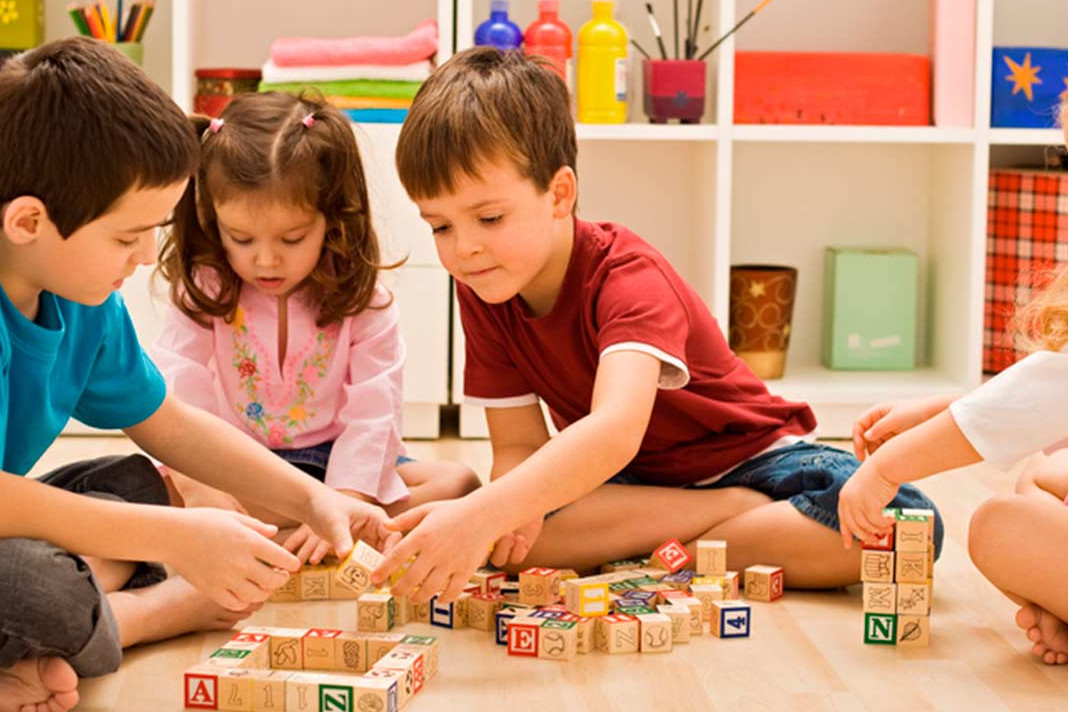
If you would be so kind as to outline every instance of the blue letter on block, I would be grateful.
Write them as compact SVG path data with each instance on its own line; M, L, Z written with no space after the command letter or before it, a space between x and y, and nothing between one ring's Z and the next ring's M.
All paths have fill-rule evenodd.
M509 610L505 611L498 611L496 614L496 643L499 645L507 645L508 639L507 625L509 621L516 617L516 612Z
M721 617L720 622L720 638L749 637L750 629L750 608L747 606L740 606L736 608L723 608L720 612Z
M454 628L454 610L455 602L446 604L438 602L438 596L431 599L431 618L430 623L433 625L448 628Z

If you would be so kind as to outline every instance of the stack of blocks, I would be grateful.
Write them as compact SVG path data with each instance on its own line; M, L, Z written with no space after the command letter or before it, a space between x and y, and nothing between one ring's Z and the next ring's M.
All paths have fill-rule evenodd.
M932 510L888 509L885 514L894 518L891 530L875 544L865 545L862 554L861 573L865 621L864 642L870 644L910 646L929 646L933 587L934 546L933 541L934 515Z

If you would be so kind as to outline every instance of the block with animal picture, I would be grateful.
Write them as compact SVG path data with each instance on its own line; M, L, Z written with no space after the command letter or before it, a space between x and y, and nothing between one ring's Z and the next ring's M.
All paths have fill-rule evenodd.
M363 593L357 601L357 630L364 632L389 632L394 626L396 618L395 603L391 594L385 593Z
M369 545L362 541L357 541L353 549L341 564L336 568L334 580L340 585L361 594L372 588L371 574L383 558L382 554Z
M763 565L754 565L745 569L744 591L746 599L768 602L774 601L782 597L784 590L784 573L782 567Z

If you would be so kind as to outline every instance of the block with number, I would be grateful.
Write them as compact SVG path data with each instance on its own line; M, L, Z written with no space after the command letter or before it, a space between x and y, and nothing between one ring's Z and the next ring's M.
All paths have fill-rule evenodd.
M892 614L897 613L897 585L890 583L873 583L867 582L862 585L864 612L869 613Z
M595 649L614 654L637 653L640 647L640 625L637 618L623 614L612 614L595 620Z
M540 629L545 620L525 617L517 617L507 622L507 651L510 656L538 657L540 636Z
M865 621L864 642L868 644L895 645L897 636L897 623L898 619L897 615L887 614L865 613Z
M894 583L894 574L895 552L889 551L863 550L861 556L861 578L862 582L881 583Z
M609 613L609 592L607 583L589 583L582 579L571 579L564 584L565 592L565 602L567 610L573 614L582 617L600 617Z
M901 616L926 616L930 614L931 608L931 585L927 583L899 583L897 587L897 613Z
M636 616L639 622L639 633L640 639L639 652L644 653L663 653L672 651L672 619L666 615L655 612Z
M927 647L930 642L930 616L899 615L897 621L897 645L905 647Z
M364 632L388 632L395 626L396 617L395 602L391 594L383 593L363 593L357 601L357 630Z
M691 595L701 603L701 612L702 620L711 620L712 610L712 603L716 601L724 600L724 592L721 586L713 584L698 584L691 586Z
M698 540L697 545L697 557L696 570L699 575L724 576L727 570L726 554L727 550L727 542L720 540Z
M371 574L384 557L375 549L362 541L357 541L353 549L342 563L336 568L335 581L340 585L361 594L372 588Z
M310 629L302 639L302 651L305 670L332 670L337 669L337 649L336 640L342 634L342 630L328 629Z
M748 604L740 601L714 601L710 628L712 635L721 638L731 638L750 637L751 608Z
M285 712L285 689L286 681L292 676L291 672L272 670L254 670L252 675L253 697L252 709L256 712Z
M530 568L519 573L519 584L520 602L528 605L541 606L556 603L559 599L559 570L551 568Z
M657 568L662 568L669 572L674 572L683 568L692 561L692 557L681 542L677 539L671 539L663 544L654 551L651 560L651 565Z
M759 565L748 567L745 571L745 595L746 599L768 602L774 601L782 597L784 589L784 573L782 567Z

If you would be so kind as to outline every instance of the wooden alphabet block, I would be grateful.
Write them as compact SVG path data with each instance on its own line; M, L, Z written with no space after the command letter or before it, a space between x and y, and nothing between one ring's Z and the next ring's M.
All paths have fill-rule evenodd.
M738 572L734 571L727 571L723 578L725 582L720 585L724 588L724 600L740 600L740 586L741 578Z
M369 669L366 637L355 633L343 632L334 639L335 647L335 669L351 673L363 673Z
M865 644L895 645L897 636L897 615L865 613L865 623L864 640Z
M285 583L274 590L267 600L270 602L296 602L301 600L301 572L299 571L291 574Z
M331 596L330 581L330 568L323 566L306 566L301 572L300 578L301 584L301 599L305 601L324 600L329 600Z
M559 586L559 570L550 568L530 568L519 573L520 602L528 605L541 606L552 604L558 602Z
M896 551L896 580L897 584L906 583L925 583L929 577L928 557L927 551Z
M691 591L692 597L696 599L701 603L702 611L702 620L711 620L713 601L724 600L724 592L721 586L700 584L691 586Z
M562 621L575 623L576 636L577 640L576 652L579 654L586 654L593 651L595 618L589 618L579 617L567 612L564 617L557 619Z
M183 692L184 706L188 709L204 709L217 710L219 697L219 676L222 671L220 669L204 665L200 665L186 671L183 676Z
M406 674L406 684L410 679L413 694L420 692L428 678L426 671L427 666L426 655L428 651L427 646L417 645L410 645L401 643L375 665L375 669L386 669L403 670Z
M271 633L270 658L272 669L293 670L303 670L303 651L302 640L309 629L274 628Z
M584 583L582 579L573 579L565 582L565 605L569 612L580 617L600 617L609 613L609 592L607 583Z
M360 594L365 592L372 587L371 574L384 557L375 549L362 541L358 541L353 549L337 569L334 580L340 585Z
M930 616L915 616L899 615L897 623L897 645L905 647L927 647L930 642Z
M640 568L644 566L643 561L636 559L625 559L611 562L604 564L600 567L600 572L603 574L631 570Z
M437 596L431 599L430 606L430 623L435 626L456 629L468 627L468 605L471 594L461 593L456 599L448 603L441 602Z
M861 578L862 582L879 583L894 583L895 552L889 551L863 550L861 556Z
M249 670L232 670L220 670L219 681L219 704L218 709L230 712L253 712L253 681Z
M480 568L470 579L471 583L478 585L481 593L499 593L502 585L506 578L506 573L492 569L484 568Z
M929 532L931 525L926 517L903 515L898 516L896 524L896 532L895 549L899 552L921 552L926 553L930 538Z
M636 616L639 622L640 645L639 649L641 653L662 653L671 651L673 642L672 631L672 619L666 615L658 613L650 613Z
M294 674L289 672L272 670L252 670L253 700L252 709L256 712L285 712L285 689L286 681Z
M404 637L399 645L404 646L414 646L418 648L422 651L424 658L424 676L426 680L432 679L437 673L439 669L439 643L437 637L427 636L416 636L410 635Z
M759 565L748 567L745 571L745 595L746 599L768 602L774 601L782 597L784 589L784 573L781 567Z
M320 685L329 684L331 677L325 673L299 672L292 673L286 683L286 712L321 712L320 697Z
M508 640L507 627L509 623L520 615L515 609L507 609L503 608L495 614L495 642L499 645L508 645Z
M704 631L703 623L705 619L704 616L704 606L703 602L695 597L689 597L687 598L673 599L669 605L685 608L690 612L689 624L691 637L703 635ZM709 613L709 621L711 614ZM711 610L711 603L709 607Z
M396 618L395 603L391 594L363 593L357 601L357 630L364 632L388 632L394 627Z
M310 629L302 639L302 651L305 670L332 670L337 669L336 639L342 634L342 630L330 629Z
M330 600L357 600L362 593L342 585L337 582L337 575L339 564L334 564L326 567L330 584Z
M507 651L509 655L528 657L538 657L540 636L539 631L545 620L522 617L516 617L507 623Z
M427 601L419 604L411 603L411 620L415 622L427 624L431 623L431 602Z
M689 607L681 605L658 605L657 612L668 617L671 623L671 636L673 645L689 642L691 637L690 626L691 612Z
M499 609L504 597L497 593L481 593L471 597L468 603L468 626L480 630L489 631L493 630L496 613Z
M392 651L406 636L400 633L366 633L367 641L367 655L368 669Z
M655 568L660 568L673 573L683 568L693 560L692 556L678 539L673 538L664 543L654 551L651 560L651 565Z
M696 570L699 575L718 576L725 576L727 569L726 551L728 542L720 540L698 540L697 545L697 557Z
M741 601L714 601L710 630L715 637L722 638L731 638L750 637L751 609L749 604Z
M395 687L398 709L403 709L415 694L413 682L404 670L391 669L375 667L367 672L363 677L367 680L380 680L393 683Z
M929 583L899 583L897 587L897 612L901 618L908 616L929 616L931 609L931 587Z
M870 544L862 541L862 549L869 550L890 551L894 550L896 537L896 524L897 510L886 509L883 514L887 524L890 530L874 543Z
M632 616L620 614L613 614L597 619L595 625L595 649L614 654L637 653L640 647L640 625L638 619Z
M397 680L393 679L370 677L353 678L352 685L353 699L350 707L337 707L338 710L350 710L354 712L395 712L399 709ZM328 708L324 705L322 712L328 712Z
M577 654L578 640L577 626L574 622L558 620L545 620L538 629L538 658L561 661L570 661Z
M864 613L894 614L897 612L897 585L884 583L864 583L862 592Z

